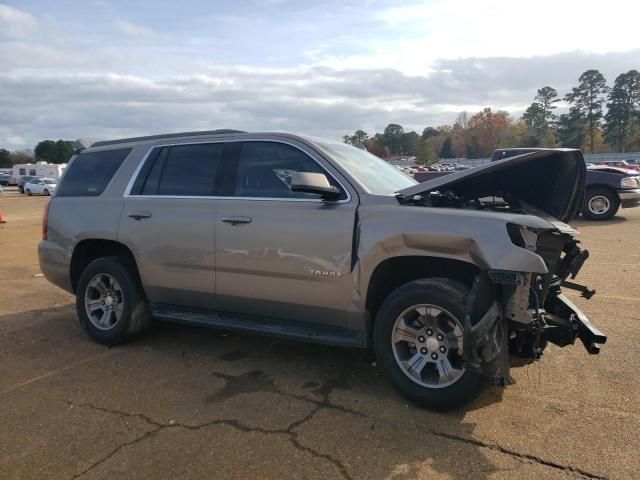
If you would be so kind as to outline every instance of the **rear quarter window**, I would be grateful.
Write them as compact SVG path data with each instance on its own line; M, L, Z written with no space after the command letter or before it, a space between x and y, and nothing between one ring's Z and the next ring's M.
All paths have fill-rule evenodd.
M65 172L63 179L56 193L56 197L76 197L97 196L101 195L111 179L126 157L130 153L131 149L118 149L105 151L84 153L78 154L71 163Z

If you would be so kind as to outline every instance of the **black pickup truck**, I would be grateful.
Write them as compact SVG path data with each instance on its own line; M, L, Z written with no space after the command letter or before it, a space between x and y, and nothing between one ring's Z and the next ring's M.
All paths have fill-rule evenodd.
M616 214L620 207L625 208L640 206L640 176L637 171L608 166L588 166L585 179L585 194L582 215L586 218L592 220L608 220ZM492 161L494 161L544 149L534 148L511 148L494 150Z

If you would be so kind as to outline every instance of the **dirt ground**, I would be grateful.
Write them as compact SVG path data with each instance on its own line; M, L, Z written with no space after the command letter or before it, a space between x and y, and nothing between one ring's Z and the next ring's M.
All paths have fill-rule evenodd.
M25 197L6 189L0 196L0 208L8 222L0 227L0 479L56 478L199 478L414 479L461 478L484 479L515 478L640 478L640 268L640 208L621 211L612 222L576 221L583 244L593 254L577 279L599 291L589 302L572 293L568 294L610 338L600 356L589 356L581 345L565 348L548 347L541 362L511 370L517 383L505 389L490 388L463 412L435 413L418 409L401 398L363 352L189 327L160 325L138 342L111 349L93 343L80 331L71 296L48 283L38 272L37 246L41 233L41 214L47 198Z

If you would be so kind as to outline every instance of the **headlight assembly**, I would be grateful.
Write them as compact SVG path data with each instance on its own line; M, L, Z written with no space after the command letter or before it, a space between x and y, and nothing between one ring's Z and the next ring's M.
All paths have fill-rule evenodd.
M640 177L625 177L621 179L621 187L626 188L638 188L640 185Z

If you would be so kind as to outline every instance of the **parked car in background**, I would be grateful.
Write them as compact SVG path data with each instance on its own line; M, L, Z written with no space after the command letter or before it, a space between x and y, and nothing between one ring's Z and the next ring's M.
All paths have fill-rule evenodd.
M24 177L20 177L17 181L17 184L19 193L25 193L24 187L25 183L26 183L32 179L38 177L32 176L22 176Z
M8 185L11 181L12 175L11 171L0 171L0 185Z
M606 220L611 218L616 214L620 207L627 208L640 206L640 172L634 170L605 166L588 166L586 176L584 206L582 212L583 216L592 220Z
M46 195L48 196L52 195L57 187L57 182L55 179L47 178L33 178L24 184L24 190L26 194L30 196L34 194L39 195Z
M615 167L633 170L640 171L640 165L632 163L627 160L608 160L604 161L600 161L597 165L604 166Z
M640 158L628 158L630 159L625 159L626 162L632 165L638 166L640 169Z

